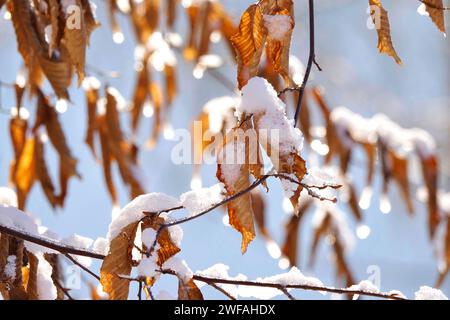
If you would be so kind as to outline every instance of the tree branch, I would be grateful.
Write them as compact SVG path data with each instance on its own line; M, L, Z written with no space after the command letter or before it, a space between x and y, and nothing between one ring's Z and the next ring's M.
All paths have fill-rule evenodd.
M297 103L294 119L294 127L296 127L300 112L303 98L306 86L311 72L312 66L315 62L315 37L314 14L314 0L309 0L309 17L310 35L309 33L310 42L309 55L307 67L302 84L299 88L299 97ZM318 70L321 70L320 66ZM319 65L316 63L317 67Z
M203 282L207 284L211 283L220 284L229 284L245 286L261 287L270 288L274 288L279 290L283 292L287 289L297 289L313 291L325 292L343 294L360 295L369 296L387 299L398 300L407 300L407 299L397 295L388 293L380 292L370 292L359 290L353 290L345 288L338 288L323 286L301 285L297 284L293 284L283 285L275 283L258 281L229 279L213 278L200 275L194 274L193 279L197 281ZM177 275L173 270L160 270L161 273L164 274Z

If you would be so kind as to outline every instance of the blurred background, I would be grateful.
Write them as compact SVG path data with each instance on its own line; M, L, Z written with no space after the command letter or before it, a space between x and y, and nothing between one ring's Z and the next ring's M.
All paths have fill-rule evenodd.
M418 0L382 1L389 14L394 45L404 64L399 67L389 56L378 54L376 32L367 28L367 2L358 0L316 0L316 58L324 71L313 70L310 85L321 85L326 91L326 99L331 107L344 106L366 117L382 112L404 127L420 127L430 132L436 140L441 163L440 187L448 191L450 187L449 141L450 137L449 117L450 113L450 41L441 34L428 18L417 14ZM411 298L421 285L433 286L438 275L432 244L428 238L426 205L416 204L416 214L410 218L396 193L397 188L391 188L392 210L389 214L382 214L377 206L381 175L377 174L371 207L364 212L364 224L370 228L370 235L365 239L359 239L356 233L358 227L348 213L348 221L356 242L348 255L349 264L357 281L369 278L367 267L377 265L381 272L381 291L398 289ZM105 237L111 220L112 205L104 185L101 167L95 160L84 142L86 122L85 100L84 91L73 86L70 91L71 103L61 119L72 152L78 159L82 180L71 180L65 209L54 211L48 204L40 187L34 187L26 208L43 224L63 237L75 233L92 238ZM169 124L154 150L141 150L139 160L145 174L147 192L163 192L176 197L190 188L192 169L191 165L176 165L171 162L170 151L177 142L171 139L173 129L188 128L201 111L204 104L213 98L233 94L230 90L218 83L206 73L202 79L194 79L192 64L185 62L179 54L177 70L179 93L170 111ZM183 225L184 235L180 257L186 260L192 270L203 270L216 263L223 263L230 266L230 275L245 274L251 279L281 273L278 260L269 255L260 236L253 241L245 255L240 254L240 234L222 223L223 211L217 210L202 218ZM118 16L125 37L123 44L113 42L104 1L94 0L98 7L97 16L102 25L93 33L89 50L87 54L88 74L98 76L94 70L115 71L121 76L114 79L98 78L117 88L126 98L131 99L135 83L134 56L135 39L127 16ZM313 214L308 212L300 229L300 271L318 277L327 285L343 286L335 280L335 270L331 258L332 251L325 242L321 243L315 267L309 270L306 263L313 232L311 221ZM11 21L4 19L4 8L0 18L0 80L13 83L23 60L16 50L16 41ZM290 216L282 208L283 197L280 182L269 180L270 193L265 195L267 227L277 242L281 244L284 236L284 225ZM308 13L306 0L296 0L296 26L292 44L292 53L305 64L308 56ZM0 186L7 186L9 162L12 158L12 149L8 136L8 115L0 113ZM219 44L212 49L226 58L220 72L235 83L236 69L223 45ZM222 0L223 5L237 23L241 14L252 1ZM214 164L202 168L203 185L208 186L217 183ZM14 91L2 87L1 104L3 109L9 109L15 105ZM177 282L165 276L157 285L155 292L164 289L176 296ZM364 185L364 167L352 166L351 175L360 192ZM142 146L151 131L151 120L143 120L140 127L139 141ZM176 27L184 39L187 28L185 13L180 10ZM299 298L343 298L299 291L293 295ZM410 169L411 179L421 185L420 168L413 165ZM87 288L84 284L80 290L73 290L72 295L79 299L90 297ZM58 167L56 158L49 149L48 162L55 174ZM204 286L205 296L209 298L224 298L221 294ZM119 186L121 206L128 202L128 191ZM442 289L445 295L450 296L450 280L446 279ZM24 102L24 106L33 114L35 110L35 104ZM95 260L91 268L98 272L100 264ZM115 179L117 186L121 184L116 172ZM86 275L88 282L94 283L93 279ZM124 125L124 130L129 133L129 127Z

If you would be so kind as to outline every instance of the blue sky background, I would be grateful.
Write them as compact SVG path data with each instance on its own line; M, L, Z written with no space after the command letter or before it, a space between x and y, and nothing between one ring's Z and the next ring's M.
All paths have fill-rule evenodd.
M417 126L430 131L436 139L443 164L443 172L450 170L448 161L450 84L449 40L441 35L428 18L418 15L416 10L420 2L414 0L384 1L385 7L389 10L394 44L405 65L398 67L391 58L377 53L375 32L366 28L367 1L342 1L316 0L316 51L317 59L324 71L320 73L314 71L311 83L325 86L327 100L332 107L343 105L368 117L381 111L405 127ZM422 285L433 285L436 278L436 264L427 232L427 214L423 204L417 204L416 216L409 218L402 202L394 200L400 198L392 187L393 210L388 216L379 213L376 193L371 208L364 213L364 223L370 226L372 232L368 239L358 241L348 258L356 279L361 280L367 278L366 268L372 264L381 267L381 290L399 289L410 297ZM64 237L75 232L93 238L106 235L111 218L111 203L103 182L102 169L95 161L84 142L86 119L84 91L73 87L70 92L73 103L61 117L69 145L79 161L79 171L84 179L71 181L65 208L54 212L48 204L40 187L35 185L26 208L44 224ZM201 270L220 262L229 265L231 275L243 273L252 278L280 273L278 262L268 255L262 238L258 236L244 256L240 252L240 234L222 224L222 211L217 211L184 225L184 237L181 256L193 270ZM122 17L118 18L125 34L125 42L120 45L113 43L103 1L94 1L98 6L97 15L103 26L93 33L87 57L87 63L99 69L118 71L121 76L108 82L117 87L126 98L131 96L135 80L133 65L134 41L129 21ZM170 122L174 128L188 128L207 100L232 93L206 75L203 81L192 78L192 66L179 58L177 75L180 94L171 108ZM140 159L149 192L162 192L176 196L190 189L191 169L190 165L174 165L170 160L170 151L176 142L166 141L162 138L154 150L141 150ZM320 278L325 284L340 286L334 279L334 267L330 261L330 250L325 243L321 245L315 269L309 270L305 265L312 234L310 211L303 223L300 234L302 271ZM13 82L22 62L16 48L16 42L11 22L0 18L0 81ZM279 182L269 181L271 192L266 196L267 208L267 227L280 244L284 237L283 226L289 216L282 211L282 195ZM292 53L305 62L308 52L307 1L296 1L296 30L292 46ZM8 137L8 116L0 114L0 185L7 185L8 167L13 154ZM251 1L224 0L222 2L236 21ZM205 166L202 173L204 186L216 183L215 166ZM6 109L14 105L14 94L8 89L2 89L2 104ZM362 189L364 182L362 168L352 168L353 181ZM141 122L140 143L144 142L151 129L150 120ZM176 282L164 278L157 287L175 292ZM235 76L235 68L230 63L221 70L231 81ZM57 164L53 151L48 151L47 158L56 176ZM294 292L297 297L323 298L319 293ZM129 200L127 190L120 186L120 200L122 206ZM178 30L186 31L184 12L179 12ZM220 294L205 288L206 295L211 298L223 298ZM441 186L448 191L449 181L448 175L441 179ZM420 181L420 172L413 165L411 175ZM73 294L81 299L87 295L85 288ZM450 280L446 280L443 291L450 296ZM25 101L24 106L34 114L35 105ZM98 271L99 264L95 262L91 269ZM348 214L352 231L356 227ZM217 52L223 52L223 47L213 48ZM375 192L380 187L377 178ZM121 180L115 175L118 187Z

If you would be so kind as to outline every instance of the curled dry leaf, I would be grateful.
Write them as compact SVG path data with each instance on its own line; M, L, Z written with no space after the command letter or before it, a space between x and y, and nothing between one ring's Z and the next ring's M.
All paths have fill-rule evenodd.
M100 272L100 283L102 284L104 292L108 294L111 300L124 300L128 299L129 285L130 280L119 277L123 275L129 276L132 268L131 254L134 240L139 223L140 222L134 222L126 226L117 237L111 240L109 252L103 261Z
M88 88L86 91L87 113L87 126L85 138L85 142L88 146L95 158L97 158L97 153L95 147L95 134L97 131L97 102L99 98L99 90L95 88Z
M137 228L141 227L141 231L150 228L158 230L159 226L164 223L164 219L154 214L148 214L143 220L140 227L140 221L132 222L126 227L122 229L121 233L111 241L109 252L103 262L101 269L101 277L100 281L103 287L104 292L108 293L110 300L123 300L127 299L129 290L129 284L130 280L120 276L129 276L134 263L132 260L132 251L134 244ZM158 238L159 247L157 253L158 257L157 264L160 266L171 257L181 250L172 242L168 229L163 229ZM153 285L155 279L147 279L147 285Z
M190 279L186 281L183 279L179 279L178 294L178 300L204 300L202 294L200 290L192 279Z
M298 256L299 240L299 230L301 221L304 216L306 212L310 207L312 203L310 199L303 203L300 207L297 215L292 215L285 226L285 238L284 243L282 247L282 251L283 255L288 259L291 266L297 266L300 264Z
M428 200L427 207L428 205L429 227L429 234L431 239L434 235L437 227L439 225L440 219L438 204L438 160L434 154L429 156L420 156L423 177L427 191L428 196Z
M35 169L37 178L39 181L46 197L53 208L59 205L59 201L55 194L55 190L54 185L50 176L48 170L45 158L44 148L44 144L37 135L34 137L35 143L34 153L35 163Z
M260 61L267 35L267 31L264 25L263 14L259 5L255 4L249 7L243 14L240 21L238 33L231 38L231 41L236 51L238 66L238 83L240 89L248 82L248 80L257 74Z
M216 176L224 185L228 196L232 196L237 194L250 186L250 173L256 178L260 178L263 171L263 165L259 145L255 145L250 142L257 142L256 134L251 121L251 117L247 118L244 116L241 124L237 127L232 129L225 138L224 144L219 152L218 167ZM242 234L242 239L241 252L245 253L250 242L254 239L255 235L252 204L250 194L247 193L228 203L228 212L230 224Z
M17 190L18 202L19 209L23 210L25 207L25 203L28 195L36 179L36 166L34 154L35 150L35 140L32 138L28 138L15 168L14 177L14 182Z
M390 56L401 66L402 62L400 58L397 54L393 46L391 35L390 24L387 12L382 5L381 0L369 0L369 4L371 7L371 15L377 31L378 37L378 48L381 53L384 53Z
M443 0L426 0L425 5L424 3L426 10L427 11L430 17L433 22L441 32L445 34L445 23L444 10L438 8L442 8L444 7Z

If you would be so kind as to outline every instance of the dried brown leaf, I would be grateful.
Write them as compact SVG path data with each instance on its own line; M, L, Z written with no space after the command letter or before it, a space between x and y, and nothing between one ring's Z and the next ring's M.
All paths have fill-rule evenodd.
M444 7L443 0L427 0L425 4L426 10L428 12L430 17L433 22L441 32L445 34L445 25L444 10L438 8L442 8Z
M202 294L200 290L192 279L188 279L190 280L186 281L183 279L179 279L178 294L178 300L204 300Z
M400 58L397 54L393 46L391 35L390 24L387 12L382 5L381 0L368 0L371 7L371 15L374 23L377 29L378 39L378 48L381 53L384 53L390 56L401 66L402 62Z

